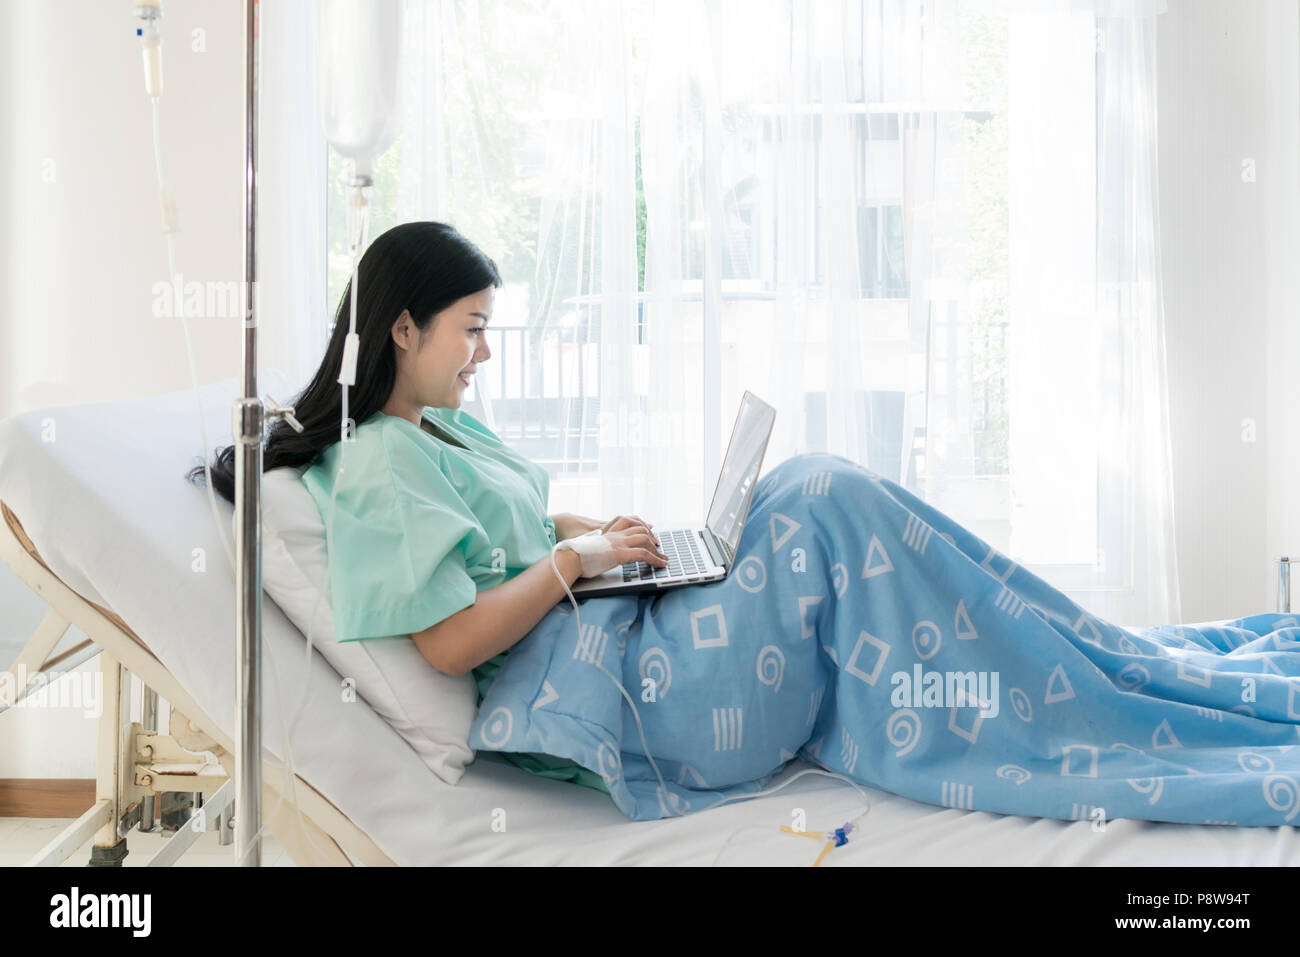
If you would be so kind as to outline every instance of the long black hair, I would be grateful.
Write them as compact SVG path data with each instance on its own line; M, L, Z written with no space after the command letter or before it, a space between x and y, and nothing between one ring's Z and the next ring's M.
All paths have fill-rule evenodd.
M362 256L359 266L359 293L357 307L358 354L356 384L349 388L349 415L358 427L386 405L396 381L396 347L390 331L404 309L408 310L423 342L436 314L465 297L503 283L495 263L450 225L437 222L410 222L393 227L376 238ZM339 440L343 387L337 382L349 327L351 284L350 279L336 310L331 337L320 366L307 387L290 402L303 431L299 433L282 420L276 420L267 435L263 461L263 472L282 466L309 466L324 450ZM234 503L234 445L217 450L211 468L213 489ZM201 463L186 474L191 481L204 477Z

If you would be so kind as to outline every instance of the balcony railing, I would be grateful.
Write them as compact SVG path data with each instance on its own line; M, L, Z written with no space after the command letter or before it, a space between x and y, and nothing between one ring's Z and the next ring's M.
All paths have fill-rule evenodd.
M489 326L488 333L496 374L492 379L497 393L490 396L497 434L511 447L553 473L594 471L598 463L599 421L599 365L594 359L599 339L598 321L584 320L572 325L541 331L525 325Z
M488 327L494 369L491 405L496 432L506 443L532 461L547 468L553 477L595 472L599 465L600 418L599 369L600 318L584 310L582 317L570 325L541 330L522 325ZM915 484L917 463L924 454L924 427L915 428L910 438L903 435L905 393L891 388L859 391L862 419L870 425L867 466L890 479L911 485ZM826 393L812 390L805 395L805 434L810 448L825 446ZM638 303L638 329L644 321L643 303ZM904 457L905 437L911 442ZM907 461L906 475L900 466Z

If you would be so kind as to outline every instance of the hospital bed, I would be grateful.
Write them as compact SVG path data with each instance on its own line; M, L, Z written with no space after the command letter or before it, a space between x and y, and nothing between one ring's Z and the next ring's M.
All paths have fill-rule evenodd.
M51 654L70 625L93 642L73 655L97 654L106 700L98 726L97 792L95 806L33 858L33 863L58 864L94 838L96 863L119 863L144 797L171 790L205 793L205 814L229 808L235 732L235 585L203 490L183 478L199 455L196 398L189 390L145 399L37 410L0 421L0 557L51 609L12 666L64 668L75 658ZM809 865L820 848L779 830L805 820L808 830L832 830L862 811L861 795L840 781L808 774L775 793L682 817L646 822L629 822L602 792L529 774L494 754L480 753L454 787L441 780L373 709L339 694L340 676L317 652L310 658L311 694L293 737L295 788L281 769L282 732L307 674L303 635L268 597L263 601L264 679L264 820L298 865L519 864L770 864ZM1237 828L1116 820L1105 825L1018 817L927 805L868 788L871 805L847 844L829 855L822 866L890 864L1125 865L1268 865L1300 862L1296 828ZM159 694L173 709L169 728L155 734L128 720L125 676L128 672ZM211 445L228 445L235 379L199 390ZM154 864L173 863L197 829L182 827ZM282 401L292 398L283 378L272 369L262 377L264 390ZM769 785L774 788L809 766L796 759ZM229 529L231 507L218 497L219 516ZM280 792L292 795L272 817Z

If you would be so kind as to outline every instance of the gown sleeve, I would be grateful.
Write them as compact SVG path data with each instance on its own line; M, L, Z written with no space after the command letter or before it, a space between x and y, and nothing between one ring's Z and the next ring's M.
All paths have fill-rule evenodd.
M392 429L383 436L383 452L375 457L367 486L348 490L360 493L346 508L342 493L335 505L334 552L341 560L331 562L331 582L337 641L409 635L430 627L475 603L479 581L492 580L488 535L441 468L440 453L429 443L416 443ZM350 457L346 471L354 469Z

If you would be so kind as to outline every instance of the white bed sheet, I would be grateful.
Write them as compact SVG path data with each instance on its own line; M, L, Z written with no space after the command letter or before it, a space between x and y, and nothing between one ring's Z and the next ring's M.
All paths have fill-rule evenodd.
M235 736L234 576L224 557L203 489L182 479L200 455L194 395L188 390L148 399L34 411L0 422L0 496L14 510L49 566L74 590L120 614L227 735ZM363 702L346 703L339 694L340 676L318 655L312 655L312 691L294 740L296 771L347 815L397 864L637 865L710 864L733 831L744 826L721 856L720 864L810 864L820 845L778 832L802 808L809 829L834 829L862 810L861 798L848 784L811 774L777 793L676 819L630 823L606 796L593 790L528 774L492 754L480 754L454 788L439 780L393 730ZM823 866L886 864L1127 865L1279 865L1300 863L1300 839L1295 828L1241 828L1117 821L1096 832L1092 825L940 808L866 788L873 804L846 846L833 851ZM269 598L264 601L264 746L275 756L282 752L275 677L288 689L285 713L296 705L304 669L305 639ZM210 445L230 444L230 412L237 385L233 377L200 390ZM273 370L262 375L262 389L286 401L291 393L283 377ZM195 547L206 550L206 572L191 571ZM795 761L774 783L787 779L808 765ZM221 518L228 530L231 506L218 497Z

